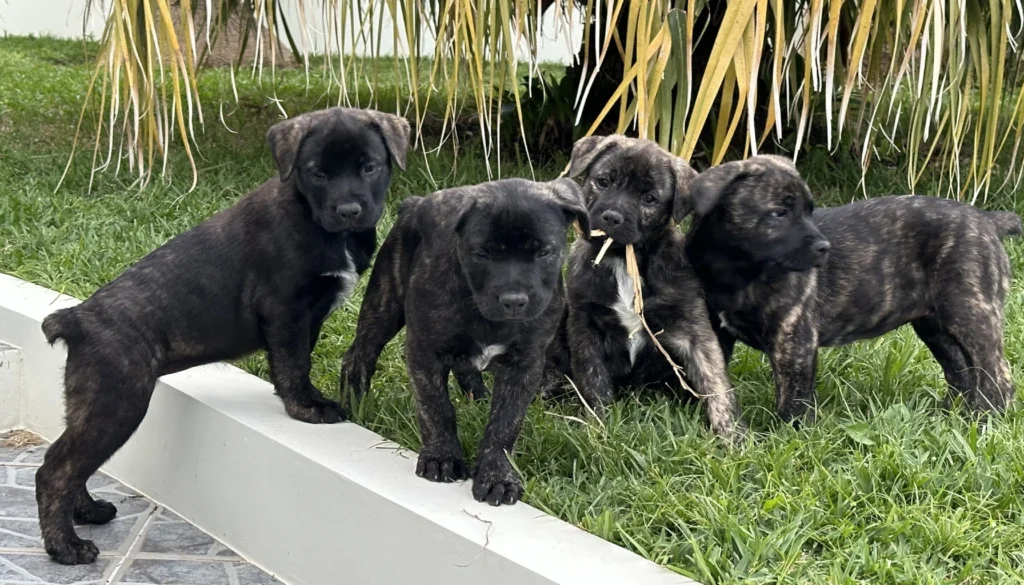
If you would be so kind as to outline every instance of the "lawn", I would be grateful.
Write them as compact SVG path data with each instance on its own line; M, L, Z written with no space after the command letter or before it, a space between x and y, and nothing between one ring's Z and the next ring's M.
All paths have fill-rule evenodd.
M879 339L821 353L818 388L823 407L815 427L798 431L780 423L773 414L772 382L767 362L759 353L741 349L730 367L753 437L738 449L725 449L706 432L699 409L686 401L636 392L615 406L602 426L587 421L576 403L534 403L514 457L527 482L526 502L703 583L1007 583L1024 581L1024 419L1020 407L985 426L938 410L945 391L940 368L908 328ZM208 123L199 136L199 186L189 193L190 168L179 152L171 156L169 177L139 188L128 169L96 174L89 192L91 145L76 160L62 189L53 193L70 152L73 129L92 68L94 44L0 37L0 271L83 298L164 241L227 206L275 173L263 137L279 113L251 79L239 79L240 105L229 101L231 89L224 71L207 71L202 84ZM358 422L410 449L419 447L411 393L397 340L387 348L374 381L374 395L357 415ZM457 160L449 147L433 154L413 153L407 172L397 172L381 234L391 226L395 204L407 196L487 179L479 146L465 143ZM859 170L823 152L810 151L799 164L822 204L836 204L860 197ZM362 287L329 321L314 356L314 382L335 393L340 357L352 338ZM331 104L317 78L307 92L301 72L278 72L275 91L291 114ZM1007 303L1007 352L1018 382L1024 343L1024 279L1017 279ZM471 458L487 418L487 405L467 403L454 391L465 454ZM906 191L903 173L876 164L865 187L870 196ZM986 207L1024 211L1024 201L1006 195L990 198ZM531 176L528 167L511 157L502 164L503 176ZM1017 273L1024 273L1024 245L1007 243ZM564 167L565 159L535 170L539 179L553 178ZM254 356L240 365L266 378L266 360ZM229 132L216 120L221 99Z

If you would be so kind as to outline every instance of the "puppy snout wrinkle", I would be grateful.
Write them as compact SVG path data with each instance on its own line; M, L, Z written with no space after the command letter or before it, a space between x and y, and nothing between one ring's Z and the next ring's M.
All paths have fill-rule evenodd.
M338 216L342 219L350 221L355 220L361 214L362 210L361 206L356 203L348 203L344 204L338 205L335 210Z
M624 219L622 214L616 211L610 210L606 210L601 215L601 219L607 227L615 227L623 223Z

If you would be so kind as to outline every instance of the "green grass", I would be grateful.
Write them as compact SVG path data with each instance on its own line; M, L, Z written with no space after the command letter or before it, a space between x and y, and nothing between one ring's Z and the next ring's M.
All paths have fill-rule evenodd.
M1020 583L1024 579L1024 417L1018 408L985 427L937 409L945 392L939 367L911 331L900 331L880 339L822 352L818 388L823 403L819 423L799 432L780 423L772 413L772 383L766 359L754 352L740 349L731 369L754 438L736 450L726 450L707 433L698 409L690 404L638 392L613 407L603 429L585 422L577 404L534 403L514 458L527 480L527 502L703 583ZM53 193L70 151L70 139L91 68L95 45L23 38L0 39L0 270L82 298L167 239L229 205L275 172L263 139L278 113L252 80L240 79L241 105L225 102L229 133L215 120L219 101L231 95L225 73L213 70L203 77L208 123L200 137L200 186L188 193L189 169L180 153L172 155L170 176L139 189L128 172L98 174L89 193L89 145L73 166L63 189ZM359 416L359 422L410 449L419 447L413 404L398 342L390 345L382 358L373 396ZM397 173L381 234L392 224L394 205L405 196L487 179L478 147L469 143L456 161L447 148L431 155L415 152L406 173ZM340 356L352 338L362 288L329 320L315 354L313 378L324 390L335 391ZM860 197L858 168L812 150L800 166L823 203L838 203ZM308 93L300 72L281 72L276 92L292 113L328 104L319 79ZM1007 351L1018 381L1024 342L1024 281L1018 279L1008 300ZM471 458L487 417L486 404L467 404L454 392L465 453ZM875 164L865 189L871 195L905 191L905 177L897 170ZM988 202L989 207L1024 209L1022 200L1006 195ZM502 166L504 176L530 176L524 165L510 158ZM1024 266L1024 244L1007 244L1018 274ZM265 359L256 356L241 363L249 371L266 377ZM536 171L539 178L551 178L564 167L564 159Z

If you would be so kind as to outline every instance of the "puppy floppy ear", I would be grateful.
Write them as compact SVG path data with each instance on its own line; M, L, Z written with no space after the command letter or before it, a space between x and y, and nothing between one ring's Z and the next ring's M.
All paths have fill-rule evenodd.
M471 214L476 207L477 203L475 199L470 199L466 205L462 207L462 209L458 211L458 218L455 227L455 232L457 235L461 235L465 228Z
M365 111L381 133L392 160L397 164L400 169L406 170L406 159L409 146L411 130L409 122L403 117L374 110Z
M294 167L296 156L302 141L306 135L323 116L325 111L318 111L304 114L274 124L269 130L267 136L269 147L279 172L280 181L285 182L291 175Z
M674 176L674 191L672 213L672 218L677 224L693 211L694 205L691 193L691 186L698 174L687 162L678 157L673 157L672 168Z
M613 135L611 136L592 136L583 138L575 142L572 152L568 177L575 178L587 172L597 158L618 144L617 136Z
M557 203L565 214L569 223L578 222L583 238L589 240L591 231L589 213L586 206L581 189L575 181L565 178L549 181L548 186Z
M726 163L709 169L698 175L690 184L690 196L692 200L694 213L699 216L707 215L717 206L722 196L735 181L749 174L744 160Z

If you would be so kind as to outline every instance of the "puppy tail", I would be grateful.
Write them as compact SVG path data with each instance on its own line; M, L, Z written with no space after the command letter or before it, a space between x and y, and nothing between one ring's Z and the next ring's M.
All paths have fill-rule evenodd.
M1016 213L995 211L996 212L984 212L988 218L995 226L999 234L1000 238L1015 236L1019 236L1023 234L1021 219Z
M67 345L82 337L82 332L77 319L70 308L56 311L45 317L42 323L41 328L48 343L51 345L55 344L57 340L63 340Z

